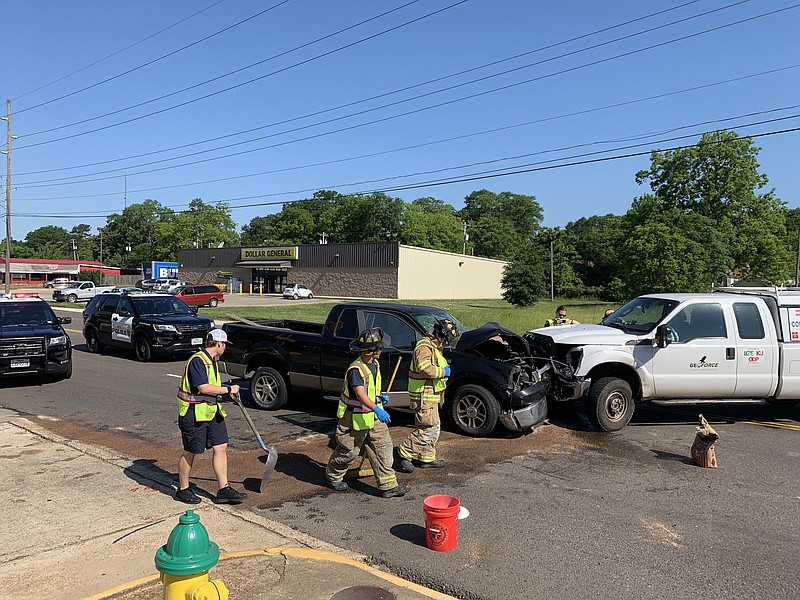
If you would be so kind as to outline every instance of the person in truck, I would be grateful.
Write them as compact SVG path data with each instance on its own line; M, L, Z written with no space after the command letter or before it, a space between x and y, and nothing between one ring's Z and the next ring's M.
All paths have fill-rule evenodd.
M189 358L184 369L184 373L178 393L179 418L178 423L182 438L183 448L178 467L179 485L174 499L189 504L199 504L202 500L189 488L189 480L195 456L201 454L207 449L213 449L212 466L219 488L214 503L239 504L247 497L246 493L239 492L230 487L228 480L227 457L228 434L224 419L227 415L219 401L220 395L240 392L238 385L221 385L217 359L224 353L228 341L226 332L220 329L212 329L207 335L204 348Z
M560 325L567 325L580 324L577 320L571 319L567 317L567 310L565 306L561 305L556 309L555 314L555 318L551 319L547 319L544 325L546 327Z
M390 345L390 338L379 328L375 327L361 332L357 339L350 343L350 351L360 353L358 358L347 369L337 411L338 422L335 433L336 446L328 462L325 472L329 487L336 491L345 491L349 487L343 479L351 463L358 458L363 450L373 469L382 498L402 497L412 488L407 484L399 485L392 465L393 455L393 446L387 425L391 421L389 413L381 406L389 401L388 395L381 393L381 375L378 360L383 347Z
M442 402L448 378L450 374L450 367L441 352L445 341L454 348L459 334L454 324L448 319L442 319L435 322L431 332L425 336L417 343L413 352L409 373L409 393L410 405L415 415L415 428L409 435L395 450L396 468L401 472L412 473L415 467L413 459L420 468L442 468L446 465L444 460L436 458L436 446L441 430L439 407Z

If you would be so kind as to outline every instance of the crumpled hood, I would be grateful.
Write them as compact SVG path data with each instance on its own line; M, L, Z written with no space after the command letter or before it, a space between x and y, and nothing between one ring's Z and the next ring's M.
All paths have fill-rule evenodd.
M498 336L514 351L520 354L530 355L530 350L526 341L519 335L511 331L500 326L495 322L489 322L478 328L466 331L460 335L455 349L460 352L467 352L471 349L490 339Z
M636 336L626 333L616 328L599 325L589 324L585 325L557 326L544 327L529 331L528 334L540 334L550 337L556 344L579 345L623 345L630 341L640 339Z

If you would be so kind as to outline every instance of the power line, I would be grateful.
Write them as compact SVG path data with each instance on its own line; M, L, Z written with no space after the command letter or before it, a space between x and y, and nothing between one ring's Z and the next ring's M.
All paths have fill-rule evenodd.
M83 92L124 76L172 56L221 34L273 10L289 2L291 0L283 0L270 7L240 21L213 33L207 36L173 51L118 74L72 92L18 111L17 114L22 113L42 107Z
M34 89L17 96L14 100L17 100L43 89L99 64L161 34L222 3L225 0L218 0L217 2L190 15L150 35L87 65L49 82Z

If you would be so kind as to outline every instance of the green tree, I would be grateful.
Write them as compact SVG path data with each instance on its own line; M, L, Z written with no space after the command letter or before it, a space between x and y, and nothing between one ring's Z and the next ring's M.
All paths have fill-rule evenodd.
M546 291L545 262L541 245L533 241L529 241L524 246L517 249L517 253L509 262L504 271L501 283L503 289L502 296L506 301L516 306L532 306Z
M58 226L49 225L28 232L25 239L25 243L29 250L30 258L55 259L72 259L71 244L71 238L69 232L65 229Z
M141 203L129 204L121 214L115 213L109 215L104 230L103 248L104 260L107 264L128 268L138 268L142 262L154 260L177 260L176 242L171 239L173 232L170 225L175 217L174 211L163 206L157 200L147 199Z
M495 193L485 190L481 190L472 193L466 197L464 206L459 215L467 222L471 245L475 255L489 258L508 259L515 255L516 250L534 238L540 226L543 216L543 210L534 197L507 192Z
M582 285L581 294L611 300L620 300L612 295L610 283L618 276L620 266L618 249L628 234L624 217L608 214L603 216L594 216L579 219L566 225L563 234L565 242L574 248L573 268Z
M215 247L221 244L231 246L238 246L240 239L236 231L236 226L230 214L230 208L228 204L221 202L206 204L202 199L196 198L191 201L187 210L180 212L172 219L160 223L162 231L168 236L162 254L172 260L176 260L179 249L187 248L196 248Z
M463 226L453 207L440 200L432 198L419 198L404 207L400 240L404 244L425 248L429 248L443 251L459 253L463 251Z

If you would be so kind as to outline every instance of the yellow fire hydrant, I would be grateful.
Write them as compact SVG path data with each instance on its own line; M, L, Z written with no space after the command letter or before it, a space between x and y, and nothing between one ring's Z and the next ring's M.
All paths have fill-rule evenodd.
M193 510L187 510L185 514L180 516L179 523L171 532L167 544L158 549L155 556L155 566L161 574L161 580L164 585L163 600L229 600L229 591L221 580L209 580L208 571L219 562L219 546L209 540L208 534L199 517Z

